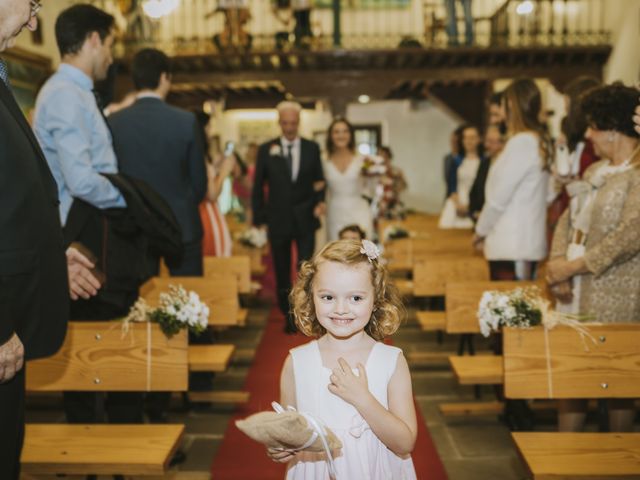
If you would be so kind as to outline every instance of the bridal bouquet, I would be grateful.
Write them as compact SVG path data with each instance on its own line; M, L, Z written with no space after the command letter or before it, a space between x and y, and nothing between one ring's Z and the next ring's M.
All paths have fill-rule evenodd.
M267 235L265 230L259 229L255 227L251 227L241 233L238 237L239 242L244 245L253 248L261 248L265 246L267 242Z
M375 176L385 174L387 170L387 168L384 163L384 158L377 156L365 156L362 167L362 174L365 176Z
M123 331L128 331L129 322L148 322L158 323L164 334L170 338L181 330L186 328L194 334L199 334L207 328L209 315L209 307L201 301L197 293L191 291L187 292L182 286L177 286L170 285L168 293L160 293L159 307L151 308L143 298L139 298L131 308L129 314L124 318Z
M517 288L511 291L486 291L481 298L477 314L481 332L487 338L492 331L499 331L502 326L525 328L540 325L543 320L543 311L547 311L548 301L543 299L537 287Z

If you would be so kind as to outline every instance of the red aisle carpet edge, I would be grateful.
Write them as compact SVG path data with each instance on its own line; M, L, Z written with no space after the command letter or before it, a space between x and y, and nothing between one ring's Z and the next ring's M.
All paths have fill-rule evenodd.
M283 480L285 473L285 466L271 461L266 455L264 447L248 438L235 427L235 420L241 419L258 411L271 410L271 402L279 399L279 373L289 350L311 340L301 335L285 335L282 330L284 319L275 306L271 311L265 330L246 380L245 389L250 392L250 402L239 408L227 427L224 438L213 461L211 469L213 480ZM447 480L446 473L425 424L420 408L416 405L418 428L416 445L412 455L418 479L435 480ZM272 268L265 278L265 287L273 286Z

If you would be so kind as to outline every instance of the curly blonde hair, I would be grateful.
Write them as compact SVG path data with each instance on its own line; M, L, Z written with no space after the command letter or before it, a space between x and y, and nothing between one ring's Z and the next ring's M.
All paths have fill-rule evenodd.
M313 283L320 264L326 261L331 261L346 265L355 265L362 264L369 265L374 293L373 312L365 330L373 339L380 341L396 332L405 316L405 310L397 289L388 276L387 270L378 259L369 260L367 256L361 252L362 243L355 240L337 240L329 243L310 260L303 263L300 269L297 281L289 296L297 327L304 334L308 336L319 337L325 334L326 330L319 322L316 316L313 292Z

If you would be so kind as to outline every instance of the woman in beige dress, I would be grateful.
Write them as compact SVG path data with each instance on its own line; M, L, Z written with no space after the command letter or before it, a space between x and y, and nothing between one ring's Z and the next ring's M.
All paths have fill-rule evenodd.
M609 85L592 90L582 99L582 107L589 126L585 135L593 144L597 155L604 160L595 163L585 171L582 181L574 181L566 187L570 197L570 206L560 218L555 229L550 259L547 268L547 280L558 302L556 307L562 311L592 316L594 321L606 323L621 323L634 322L640 320L640 158L639 135L634 129L632 117L640 92L636 89L619 85ZM571 400L560 403L559 430L579 431L584 424L586 401ZM611 431L631 431L635 414L632 401L609 400Z

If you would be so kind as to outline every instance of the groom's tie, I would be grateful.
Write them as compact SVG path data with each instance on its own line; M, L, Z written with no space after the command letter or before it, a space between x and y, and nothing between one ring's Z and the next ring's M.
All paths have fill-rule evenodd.
M293 181L293 162L292 153L293 145L294 144L290 143L287 146L287 155L286 153L287 166L288 166L291 178Z

